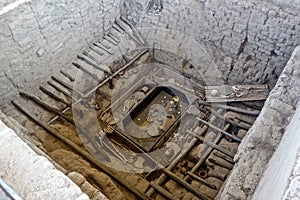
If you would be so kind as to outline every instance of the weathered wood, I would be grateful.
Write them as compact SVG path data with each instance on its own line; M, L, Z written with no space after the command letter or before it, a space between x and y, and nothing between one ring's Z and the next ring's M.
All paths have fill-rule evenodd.
M232 159L234 156L234 154L223 148L217 145L216 144L209 141L193 132L189 130L187 130L187 134L188 133L195 137L200 141L221 152L228 156L230 156Z
M117 42L110 37L109 37L106 35L104 35L103 38L107 41L113 45L117 46L119 44Z
M146 43L143 38L139 32L135 27L126 17L122 16L119 18L124 22L132 29L134 34L143 46L144 45L146 44Z
M230 163L234 164L235 163L233 159L234 158L232 158L221 153L217 151L214 151L213 154L218 157L223 159Z
M201 119L202 118L196 117L197 120L206 125L212 128L218 132L219 132L228 137L239 143L241 142L241 139L233 135L232 135L229 133L225 131L224 131L221 129L206 121Z
M122 30L118 25L117 26L115 22L112 26L116 31L122 34L124 34L124 30Z
M62 98L56 95L50 91L45 88L41 86L40 85L40 90L42 91L49 96L58 101L63 103L68 106L69 106L71 105L72 104L66 101Z
M181 159L187 155L196 144L198 141L198 139L197 138L193 138L188 147L178 156L173 160L167 168L167 169L172 170L177 166ZM165 174L161 174L159 178L156 181L157 184L162 184L165 180L167 178ZM152 196L154 192L155 192L153 188L151 188L147 191L146 195L150 197L151 196ZM203 134L207 131L208 127L208 126L205 125L201 130L201 133L198 134L201 135ZM215 121L216 119L215 115L210 118L210 121L211 123Z
M129 25L122 20L123 21L116 19L115 21L116 25L117 25L128 34L131 38L132 39L138 44L144 45L143 44L135 35L131 27L129 27ZM123 24L125 23L128 27L128 28Z
M174 194L172 194L165 189L159 185L155 183L153 182L154 181L150 182L150 185L161 194L165 197L171 200L180 200L172 195Z
M169 170L173 170L184 156L186 156L196 144L198 140L195 137L190 143L188 148L187 148L178 156L173 160L167 168ZM161 184L164 182L167 177L165 174L161 174L159 178L156 180L156 184L160 185ZM147 191L146 195L149 197L153 195L155 191L153 190L155 189L151 188Z
M202 183L213 189L216 189L216 186L213 184L212 184L198 176L190 172L187 172L188 175Z
M93 94L94 94L97 89L102 86L106 84L109 80L110 79L114 78L116 76L121 72L125 70L129 67L137 60L142 56L150 50L148 49L146 49L144 50L133 58L131 61L126 64L121 68L115 72L115 73L108 77L92 89L87 93L84 97L77 100L71 105L74 106L80 103L84 98L88 97ZM55 121L55 120L59 118L59 116L56 116L48 122L50 124ZM66 108L66 109L61 112L65 112L69 110L71 108Z
M234 164L228 162L224 160L215 159L209 158L208 161L214 164L230 170L232 170L234 165Z
M82 54L92 60L96 63L97 63L97 65L101 62L89 52L93 51L89 49L88 51L83 51Z
M229 123L231 123L231 124L246 130L249 130L251 127L251 125L244 123L240 123L225 117L222 115L221 115L214 110L214 109L207 107L208 110L214 115L218 117L218 118L223 120Z
M211 102L232 102L245 101L249 101L266 100L269 94L269 90L267 85L236 85L232 86L228 85L223 85L221 86L205 86L206 97L206 101Z
M101 56L105 55L104 54L104 53L98 50L98 47L97 47L93 45L92 44L89 48L96 53Z
M162 172L166 174L169 177L175 181L179 184L181 185L189 191L198 197L204 200L210 200L210 198L201 193L197 188L195 188L188 183L184 180L179 177L169 170L167 169L162 169Z
M71 91L72 91L80 97L82 98L84 96L81 92L74 89L73 86L72 86L59 78L55 76L51 76L52 79L66 88Z
M211 153L213 149L212 147L208 147L208 148L198 161L194 167L192 168L191 173L195 173L196 169L197 171L198 169L209 156ZM221 135L220 133L214 141L215 144L219 143L222 139L223 137L222 133ZM226 124L224 128L222 129L225 131L229 129L230 125L231 124ZM189 175L185 175L187 176L183 179L186 181L188 181L190 177Z
M85 73L92 77L93 78L98 81L100 81L100 79L94 74L83 67L79 64L74 62L71 63L77 68L81 70Z
M225 113L224 117L230 119L234 121L239 121L244 122L250 125L252 125L253 124L255 120L253 118L251 119L250 120L249 116L246 116L239 113L229 111Z
M23 92L18 93L22 96L27 98L33 101L38 104L42 107L51 112L55 113L55 114L60 116L66 120L71 123L74 123L74 120L71 118L67 116L58 109L49 105L46 103L40 100L36 97L27 93Z
M114 40L115 42L120 43L120 39L116 36L114 35L110 32L106 35L108 36Z
M48 84L53 87L53 88L57 90L63 94L67 97L71 99L75 98L74 99L76 98L74 97L70 94L56 85L52 82L51 81L47 81L47 85Z
M113 54L108 48L101 43L97 42L92 44L98 47L106 52L111 55Z
M107 75L111 75L111 73L105 70L96 64L95 64L84 57L79 55L77 55L77 58L83 61L89 65L103 72Z
M200 105L201 104L204 105L218 108L222 108L226 110L229 110L245 114L252 115L256 116L260 114L260 111L258 110L246 110L239 108L234 107L226 105L214 103L213 104L205 101L199 100L198 100Z
M62 70L60 70L60 73L70 80L71 82L75 81L75 78L74 78L68 73Z
M46 130L47 131L71 147L82 156L94 164L102 171L107 174L119 183L138 197L143 200L150 200L152 199L148 197L143 194L136 189L130 186L130 184L125 181L112 172L104 165L100 162L93 156L89 153L81 148L80 146L61 135L58 131L54 129L45 123L40 121L36 117L31 114L23 107L19 104L14 101L11 102L16 106L16 107L30 118L36 123Z

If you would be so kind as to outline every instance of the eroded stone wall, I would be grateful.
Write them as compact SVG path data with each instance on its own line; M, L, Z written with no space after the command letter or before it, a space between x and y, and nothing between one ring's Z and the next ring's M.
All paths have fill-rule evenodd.
M29 2L22 4L16 8L0 16L0 94L0 104L13 98L17 95L18 90L27 89L39 83L52 72L69 65L71 60L75 58L77 53L81 51L83 47L88 47L89 44L102 36L105 31L110 28L113 21L119 14L120 0L113 1L105 0L98 1L94 0L83 1L77 0L33 0ZM7 1L4 5L13 1Z
M219 51L221 57L217 58L219 68L224 74L224 80L230 83L269 83L273 86L295 48L300 41L300 16L296 9L286 9L276 5L268 1L245 1L229 0L225 1L215 0L189 0L185 1L173 0L163 0L163 9L160 15L153 15L147 13L148 0L127 0L123 2L122 13L135 23L137 27L158 27L175 30L189 35L193 35L198 42L205 41L211 44L215 49L212 51Z
M299 77L300 73L300 58L300 47L297 47L280 76L276 85L270 94L260 114L242 142L235 157L235 166L227 180L222 191L219 193L219 197L217 199L227 200L236 199L264 199L262 198L252 198L256 188L263 175L274 152L277 148L281 140L287 126L290 122L294 114L300 99L299 95L300 89L300 81ZM293 144L290 148L296 148ZM287 153L287 156L292 156Z
M300 9L300 5L298 0L265 0L265 1L274 3L275 4L283 8L290 10L295 10L295 9L299 11Z

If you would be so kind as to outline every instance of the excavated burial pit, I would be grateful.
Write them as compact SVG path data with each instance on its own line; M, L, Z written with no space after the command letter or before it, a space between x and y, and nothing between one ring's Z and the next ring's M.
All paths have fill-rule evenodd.
M233 165L232 156L225 155L216 150L211 153L195 171L193 169L196 163L199 162L199 152L205 152L207 146L202 144L198 138L195 144L195 148L192 148L189 154L184 156L184 159L179 160L177 164L173 166L170 171L163 171L159 170L151 171L157 167L153 162L149 164L150 171L131 176L126 173L120 173L118 177L132 183L130 186L137 188L141 193L152 193L152 198L157 199L167 198L170 193L178 198L193 199L201 198L202 194L210 198L214 198L228 176ZM205 83L198 74L192 72L199 70L188 63L183 64L182 58L169 52L165 52L159 49L156 52L152 57L157 63L166 65L170 67L165 69L165 73L161 70L158 74L170 75L166 79L176 87L185 83L179 79L177 73L186 80L192 80L201 85ZM83 171L90 171L79 167L70 166L72 162L66 160L68 153L59 155L55 148L62 149L72 152L69 148L62 145L51 145L58 142L53 142L53 138L41 133L36 126L28 125L27 128L34 132L40 132L31 134L36 138L44 143L46 147L42 147L54 160L65 168L68 172L73 171L77 171L85 175L92 184L98 189L97 181L95 181L95 176ZM84 149L83 143L87 143L86 148L91 150L92 153L98 154L97 148L101 148L98 143L94 143L89 142L91 135L83 136L81 142L75 134L75 128L63 119L59 118L58 120L54 120L51 126L56 128L63 135L74 141ZM241 138L247 133L241 129L249 129L249 123L251 124L255 121L255 116L246 116L246 122L241 123L243 128L237 128L235 124L228 127L224 126L224 121L220 117L216 117L214 125L224 128L231 134ZM203 132L204 126L195 119L195 111L194 110L187 114L188 118L183 118L180 122L187 125L188 128L198 133ZM227 149L227 154L234 154L237 150L238 145L228 137L224 137L217 143L221 147ZM175 159L174 155L169 151L162 151L155 155L157 160L167 166ZM247 102L239 103L230 103L229 105L239 107L243 109L256 109L260 110L264 102L261 101L256 104ZM196 110L200 108L201 112L196 113L202 119L209 119L211 110L207 109L202 105L196 104ZM163 139L155 142L161 141L159 147L166 145L169 139L174 137L174 133L178 127L162 135L167 137ZM218 135L214 128L210 128L206 133L202 135L205 139L210 141ZM49 121L49 114L45 114L45 111L38 108L33 108L33 112L35 113L45 121ZM108 185L102 182L100 186L105 194L112 199L115 199L113 192L105 189ZM143 163L144 161L137 156L132 161L133 165L146 168ZM161 188L155 184L157 179L162 173L167 174L167 178L161 183ZM122 76L125 80L129 78L136 73L133 69L128 71ZM117 60L115 66L109 66L112 68L117 68L124 63L131 59L124 59L122 60ZM201 100L204 96L201 87L198 87L194 92ZM189 191L182 186L182 178L194 188ZM92 97L91 103L87 100L83 106L90 106L94 109L97 105L93 103L94 99ZM48 96L41 95L42 99L56 105L57 101L50 100ZM120 145L120 138L115 138L111 137L111 142L116 145ZM123 193L133 199L136 198L128 193L122 186L121 192L117 194ZM116 165L121 158L113 155L111 158ZM101 104L106 108L109 107L111 103L109 99ZM193 142L192 138L180 138L181 141ZM36 107L38 105L24 101L23 103ZM110 85L105 83L105 91L109 91ZM129 148L124 151L132 150L137 152L135 148L130 149L130 144L126 144ZM66 75L60 77L65 81L69 81ZM200 85L196 85L191 81L192 89ZM159 76L154 78L157 82L161 81ZM71 100L62 94L63 100ZM73 94L77 99L80 98L80 94ZM161 159L164 154L171 155ZM72 112L67 112L68 116L72 116ZM181 179L177 179L173 177L174 174ZM121 103L126 99L119 98ZM49 141L42 137L50 137ZM141 88L133 88L132 91L134 91ZM187 145L182 149L189 149ZM142 60L137 66L143 64ZM110 186L114 189L120 187ZM189 122L192 117L194 122ZM243 148L248 145L243 143ZM104 149L108 152L108 146ZM202 179L208 181L205 184ZM121 143L127 141L125 138ZM257 82L264 82L262 79ZM124 91L130 88L125 87ZM201 194L197 193L198 188ZM70 74L74 75L74 73L70 71ZM37 92L37 97L41 94ZM59 108L64 107L59 104ZM216 112L220 108L215 108ZM85 121L89 121L89 116ZM192 170L195 172L187 173ZM243 70L247 71L247 67ZM233 82L234 78L230 78ZM173 152L175 150L170 147ZM84 75L89 77L89 74ZM152 191L155 187L155 192ZM226 116L230 116L231 113ZM152 189L150 189L149 183Z
M151 151L155 146L156 143L163 137L164 137L167 131L171 126L175 126L177 121L181 115L181 110L186 108L187 101L184 101L183 98L180 98L182 107L176 111L176 115L173 117L171 116L169 120L166 117L165 107L160 106L162 101L166 101L164 103L171 101L173 97L178 96L184 96L183 93L176 92L176 89L173 89L165 87L156 87L151 89L150 94L135 108L122 120L122 122L124 129L124 133L130 136L135 140L137 140L133 138L145 138L145 141L143 143L143 139L137 139L140 141L137 141L141 148L142 148L147 152ZM150 117L149 114L153 117L153 122L149 129L145 128L145 132L142 132L142 129L136 129L136 127L144 126L145 127L149 126L149 123L147 126L147 118L151 120L148 116ZM146 139L150 134L151 136L150 141ZM176 94L173 92L175 90Z
M172 144L175 133L178 129L178 124L171 128L159 140L155 141L160 144L156 147L159 151L155 154L151 154L153 158L162 165L167 167L172 161L176 160L176 156L180 155L180 151L190 148L188 144L195 143L190 152L177 162L171 169L163 173L171 173L161 184L164 190L170 193L180 190L181 194L175 194L181 198L188 195L199 198L203 195L213 199L217 194L216 188L220 188L233 167L232 155L237 151L238 144L228 137L219 138L218 144L225 154L215 150L211 152L211 156L207 156L204 160L202 164L193 170L194 167L199 160L199 151L205 152L206 145L201 144L202 142L186 134L177 134L177 142L182 142L175 147L170 147L168 152L166 146ZM215 129L209 128L206 132L203 125L196 120L195 115L195 111L198 117L205 119L209 118L210 112L202 106L195 102L195 94L201 99L205 96L203 93L203 87L195 81L190 79L193 75L186 72L182 72L177 69L167 68L161 69L157 68L155 73L149 73L152 79L158 85L163 83L185 92L179 92L178 95L185 104L191 106L192 103L195 109L186 109L191 112L184 115L181 120L184 125L182 128L184 132L190 129L190 131L203 132L201 137L211 143L219 135ZM157 191L157 186L152 183L151 187L156 187L156 192L150 192L149 187L149 181L156 181L161 175L161 170L156 170L158 165L146 156L127 156L110 155L110 167L119 165L119 169L130 171L132 167L125 166L120 160L124 159L129 160L134 168L138 168L138 174L129 176L124 173L119 177L127 177L130 181L134 175L138 181L131 184L138 188L142 180L144 180L144 187L138 191L151 194L151 197L155 199L160 198L167 195ZM139 74L139 65L143 65L137 60L138 65L126 71L123 75L113 79L112 83L117 87L120 87L118 91L124 91L118 82L122 83L126 82L125 91L130 91L122 96L129 98L130 95L149 83L145 81L140 85L136 84L135 80L139 80L141 76L135 74ZM87 132L79 132L82 142L78 143L83 146L82 141L87 149L104 163L103 157L99 156L98 148L102 148L97 141L96 143L90 142L95 136L90 133L86 134L90 129L95 132L96 128L91 126L91 122L96 122L88 115L83 115L79 114L79 118L84 118L84 124L80 124ZM111 96L110 83L107 83L102 86L103 90L98 89L95 97L87 100L80 104L79 109L87 107L95 111L96 105L104 106L97 110L98 114L109 109L110 101L107 96ZM130 144L128 139L108 136L110 143L104 148L106 152L112 149L111 143L117 146L129 146L126 148L119 150L119 152L134 151L138 153L135 148L130 148ZM234 136L242 138L245 134L245 131L230 125L225 130ZM52 127L58 128L65 136L64 129L71 128L69 124L60 119L53 122ZM182 180L172 180L172 173L182 179L186 179L188 183L192 185L192 193L182 186ZM117 98L117 110L123 107L126 98L122 98L121 94L115 94ZM60 164L70 170L65 161L57 160L60 156L52 150L52 157ZM223 127L225 121L218 119L214 119L214 125ZM160 86L160 91L167 91L171 99L176 95ZM139 111L145 102L141 101L133 110ZM150 53L140 60L148 60L152 57ZM192 95L188 94L193 88L197 88L197 92ZM72 140L78 142L78 137L74 136L67 136ZM98 102L97 94L103 97L104 92L106 97ZM247 121L253 123L255 117L249 116ZM103 191L108 197L113 198L111 192ZM251 106L257 108L261 108L261 101L257 105L253 104ZM136 75L137 79L130 80L130 75ZM150 92L149 94L155 94L154 97L158 94L153 86L154 93ZM82 112L73 108L73 112L83 113ZM191 83L186 85L181 85L187 81ZM125 196L132 198L134 196L129 196L125 192ZM97 114L100 120L103 115ZM240 104L244 110L245 105ZM162 66L160 61L157 66ZM159 77L163 75L169 75L165 77ZM199 188L200 194L195 188ZM140 74L147 74L142 71ZM116 112L116 116L121 113ZM171 76L174 80L170 81ZM201 112L197 111L200 107ZM236 106L240 103L234 103ZM200 182L204 180L205 184ZM161 147L165 148L161 151ZM187 94L189 98L185 97ZM192 169L193 171L188 174Z
M123 179L128 182L136 180L129 184L141 193L148 194L152 199L166 198L173 192L179 198L214 198L223 184L233 167L233 155L237 152L238 144L236 138L242 139L256 118L252 115L245 115L240 124L235 121L225 122L223 118L224 110L217 107L208 108L196 99L205 100L204 86L208 80L204 80L203 76L208 75L209 80L219 78L218 74L208 73L209 63L203 63L197 66L189 62L182 57L162 49L149 49L148 53L144 53L138 59L131 63L126 70L105 83L93 94L72 108L72 113L68 110L65 116L51 121L51 127L56 129L60 134L88 151L104 164L114 169L120 170L118 179ZM173 97L178 96L182 107L178 111L183 113L175 117L171 124L155 139L149 136L158 134L154 131L147 134L148 139L150 138L151 144L143 145L139 139L128 138L131 134L126 132L128 116L134 116L147 106L151 101L147 98L138 103L127 117L122 115L124 103L131 95L149 84L153 84L152 91L150 86L149 99L152 94L155 100L161 91L166 92L166 101L170 101ZM68 155L69 148L56 144L55 140L40 131L32 135L43 144L39 144L52 158L69 172L76 171L85 175L95 188L99 188L94 176L87 173L93 167L79 167L81 162L78 158L74 161L64 160ZM103 73L95 72L96 77L82 70L79 74L71 71L72 77L62 73L51 81L63 88L61 82L75 85L72 96L75 98L75 102L92 89L99 82L90 79L104 78ZM144 50L130 52L119 59L112 60L109 67L114 73ZM48 121L53 112L46 114L45 110L39 108L36 103L22 99L23 105L28 104L27 109L32 109L42 121ZM252 110L261 109L263 102L253 103L232 103L229 105ZM114 126L112 132L121 133L116 137L106 129L108 123L122 119L120 129ZM104 194L112 199L116 198L111 190L118 188L114 185L108 186L102 182L100 188L109 187L103 190ZM104 138L107 143L103 145L100 140L102 136L98 134L99 130L98 123L108 136ZM132 194L122 188L117 194L124 195L123 197L134 198ZM214 126L208 128L200 121L196 117L206 120L211 120ZM56 91L64 100L64 102L70 103L70 98ZM75 119L76 128L70 124L71 120L66 120L73 115ZM218 127L230 135L224 136L213 127ZM49 97L36 92L44 101L49 101ZM144 151L150 152L150 157L138 154ZM104 113L113 113L113 120ZM235 113L231 111L226 113L227 117ZM57 105L56 101L50 100L51 105ZM29 124L28 128L33 131L34 126ZM129 176L128 172L139 172ZM161 186L156 185L158 179L164 180L157 184ZM167 178L159 178L165 173ZM212 117L212 112L219 117ZM117 91L111 89L113 84ZM80 134L80 138L76 135L76 131ZM159 170L163 167L168 167L167 169ZM109 156L102 156L108 152ZM77 163L74 168L72 162ZM149 68L149 63L154 65ZM109 119L109 122L101 118ZM123 124L125 131L121 129ZM105 152L99 151L103 148ZM207 62L211 59L204 59ZM148 81L142 78L147 77ZM157 150L153 153L149 151ZM218 146L211 143L215 142ZM63 108L60 103L59 107Z
M169 198L173 193L176 198L212 199L216 197L234 164L233 157L237 150L238 144L236 138L242 139L255 120L255 116L239 114L234 120L224 121L224 116L229 117L238 113L232 111L224 113L224 109L203 105L193 98L185 96L196 96L201 100L205 100L204 85L211 81L203 80L203 74L213 78L220 78L216 73L209 74L205 63L201 63L203 68L196 67L176 54L159 49L150 49L150 52L133 62L126 72L115 77L98 89L94 97L86 99L80 103L77 110L73 108L73 113L67 111L67 116L51 121L51 127L56 129L60 134L89 151L104 164L110 167L124 172L118 172L118 177L115 185L110 186L102 182L89 172L92 168L85 165L84 170L80 166L81 160L76 157L75 166L71 166L73 161L64 159L68 156L69 147L55 144L54 139L45 135L42 131L33 134L35 139L41 140L41 146L52 158L69 172L76 171L84 174L96 189L103 188L103 192L111 199L116 198L112 191L119 187L119 180L123 179L129 183L131 188L137 188L138 192L146 194L154 199ZM177 95L183 103L182 109L177 111L186 112L175 117L171 124L165 128L163 133L160 133L157 139L150 138L151 144L147 146L137 139L128 138L127 127L129 116L135 120L136 116L143 108L145 104L149 105L148 99L140 101L137 106L133 106L133 111L120 122L126 130L117 137L111 134L111 130L104 130L108 127L103 114L115 101L120 103L111 111L119 120L121 113L114 110L124 107L124 101L144 86L135 84L146 75L150 75L151 83L157 84L149 94L155 97L159 96L161 91L166 92L168 102ZM95 82L90 80L94 76L83 71L85 79L76 74L75 83L83 81L82 85L76 86L71 95L78 100L93 87ZM255 103L247 102L227 104L249 111L262 108L263 100ZM117 71L134 56L129 54L136 54L131 52L123 58L113 61L110 67L113 71ZM50 116L30 101L27 102L37 115L47 122ZM99 123L107 135L108 144L103 145L99 139L98 127L93 125ZM159 68L154 72L150 70L140 71L139 66L149 63L155 63ZM117 194L134 200L134 196L126 191L123 185ZM75 114L76 128L64 120ZM147 152L153 150L158 150L150 156L135 155L142 152L140 148ZM96 113L96 117L85 113L80 109L87 107ZM206 120L211 120L213 125L209 128L195 117ZM71 84L73 78L64 75L59 78ZM120 94L114 94L111 84L118 88ZM230 135L222 135L220 130L216 130L215 125ZM146 136L156 135L156 131L150 131ZM182 158L177 160L184 151L189 151ZM178 95L168 91L172 88L177 91ZM123 132L117 128L113 128L112 132ZM61 95L65 102L71 99ZM129 175L128 171L133 173L132 168L138 173ZM110 152L108 157L100 154ZM110 116L105 116L113 124ZM134 151L131 155L121 155ZM141 148L133 147L131 142ZM35 127L29 124L29 130ZM49 99L41 96L44 101ZM121 149L115 150L114 145ZM124 91L130 91L123 96ZM130 164L121 162L127 160ZM167 178L161 178L164 173ZM106 152L98 151L103 148ZM80 136L76 136L76 129ZM161 170L161 166L168 168ZM211 113L217 116L212 118ZM51 100L54 105L58 103ZM211 143L215 142L218 146Z

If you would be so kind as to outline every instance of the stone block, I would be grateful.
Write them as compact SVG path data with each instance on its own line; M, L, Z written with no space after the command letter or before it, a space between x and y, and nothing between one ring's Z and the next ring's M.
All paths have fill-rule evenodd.
M0 154L1 166L1 177L22 197L34 200L43 199L58 199L62 198L67 199L76 199L80 197L80 199L88 199L75 184L62 173L56 170L55 168L46 158L39 156L16 135L12 130L7 128L0 132L0 148L2 149Z

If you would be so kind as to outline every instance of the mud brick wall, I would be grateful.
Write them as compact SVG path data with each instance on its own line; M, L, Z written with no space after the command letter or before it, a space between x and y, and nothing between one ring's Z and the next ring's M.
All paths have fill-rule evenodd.
M242 142L234 159L236 163L234 168L223 186L224 188L216 199L221 200L244 199L246 200L267 199L263 197L266 193L259 188L256 190L257 186L261 179L263 185L266 177L271 178L270 174L264 174L266 168L275 161L269 162L278 146L286 141L282 137L286 134L287 126L291 121L299 105L300 79L299 80L300 70L300 47L297 47L294 51L292 55L274 87L265 103L263 108L260 114ZM288 156L292 163L293 161L293 153L286 152L288 153L282 153L281 156ZM290 145L290 149L285 149L288 151L299 151L298 147ZM285 176L279 172L271 175L278 176ZM292 198L284 198L277 195L277 199L294 199ZM284 182L280 182L281 187L285 187ZM267 191L271 193L273 188ZM263 175L267 176L262 179ZM276 163L280 165L280 161ZM256 192L256 196L252 195ZM282 191L276 191L276 193Z
M147 27L158 27L170 29L189 35L193 35L198 42L210 44L211 48L205 45L212 54L219 69L223 75L224 81L230 84L239 83L268 83L273 86L295 47L300 43L300 19L298 6L294 6L295 0L284 1L276 0L257 1L217 0L163 0L163 9L161 15L151 15L147 13L148 0L119 0L115 1L105 0L98 1L92 0L86 1L72 0L68 1L56 0L34 0L23 4L11 11L0 16L0 84L0 103L10 100L16 96L18 90L27 89L39 83L48 75L60 68L67 66L77 53L101 36L110 26L114 18L121 13L128 17L138 28ZM0 4L0 8L14 1L8 0Z
M163 9L160 15L151 15L147 13L148 0L128 0L123 2L122 14L125 15L140 28L147 27L158 27L170 29L182 32L188 35L193 35L197 41L202 42L210 43L214 49L214 52L219 51L215 57L220 70L224 75L224 80L231 84L238 83L269 83L272 88L275 84L277 79L287 62L296 46L300 43L300 21L299 8L293 5L294 2L290 1L285 3L278 0L261 1L231 0L189 0L185 1L173 0L163 0Z
M83 47L87 47L93 41L100 38L105 31L110 28L113 21L119 14L120 0L113 1L107 0L103 0L99 1L95 0L82 1L78 0L33 0L29 2L22 4L16 8L0 16L0 100L0 104L12 99L17 95L17 90L28 89L41 82L43 79L54 71L64 67L70 65L71 60L75 58L76 54L81 51ZM0 10L5 5L13 2L12 0L8 0L0 4Z

